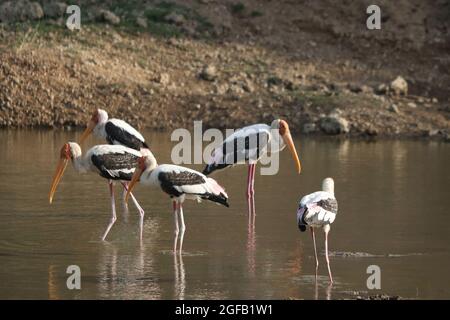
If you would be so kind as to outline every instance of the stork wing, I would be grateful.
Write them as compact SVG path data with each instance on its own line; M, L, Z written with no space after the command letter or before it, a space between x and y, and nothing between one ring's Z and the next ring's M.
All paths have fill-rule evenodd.
M122 120L116 119L110 119L105 125L105 130L107 135L107 139L109 143L114 144L119 144L136 150L140 150L142 148L148 148L148 146L145 142L145 140L139 132L126 122Z
M91 155L91 159L92 163L99 171L100 175L108 179L117 180L131 180L133 174L137 165L137 161L139 156L135 154L127 152L110 152L106 153L95 153Z

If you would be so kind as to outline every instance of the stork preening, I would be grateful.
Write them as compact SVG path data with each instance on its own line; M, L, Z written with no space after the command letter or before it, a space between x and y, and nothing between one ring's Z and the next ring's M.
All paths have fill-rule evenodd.
M75 170L80 173L93 172L108 180L109 189L111 198L112 215L109 223L101 239L105 239L116 220L114 189L113 181L120 181L124 188L128 189L123 181L130 181L134 172L138 160L141 155L139 151L119 145L97 145L88 150L83 158L80 146L76 143L72 142L67 142L61 149L59 162L53 178L49 195L49 202L52 203L55 192L70 159ZM142 241L144 211L139 204L133 195L131 194L132 199L140 215L140 238Z
M325 178L322 183L322 191L314 192L303 197L300 202L297 212L297 223L300 231L304 232L308 225L311 231L314 249L316 264L316 280L317 278L317 273L319 264L317 254L314 228L322 228L325 234L325 254L330 282L333 283L332 275L329 261L328 248L328 234L330 230L330 226L335 220L338 209L338 204L334 194L334 180L331 178Z
M176 253L178 237L180 238L179 252L181 255L184 235L186 229L183 211L183 202L187 199L196 200L199 202L203 199L211 201L228 207L228 197L224 189L213 179L207 177L201 173L191 169L180 166L168 164L164 164L158 165L156 159L149 150L145 150L142 157L138 159L138 164L128 188L126 198L126 202L130 194L135 185L139 180L142 185L160 188L164 192L172 198L175 224L174 253Z
M247 197L249 213L255 214L254 197L254 184L256 164L261 158L269 152L273 153L281 151L287 145L295 161L297 172L301 173L301 165L287 122L283 120L277 119L272 122L270 126L266 124L257 124L245 127L240 129L225 139L221 146L217 147L213 152L211 159L202 172L207 175L215 171L239 164L248 164L247 191Z

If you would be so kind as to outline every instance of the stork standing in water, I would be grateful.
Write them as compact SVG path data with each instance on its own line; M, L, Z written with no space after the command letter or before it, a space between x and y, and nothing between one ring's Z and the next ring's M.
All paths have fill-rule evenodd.
M107 228L102 237L104 241L116 219L114 190L113 181L119 180L126 190L128 188L123 181L130 181L134 172L138 160L141 156L141 152L119 145L97 145L88 150L84 158L80 147L77 143L71 142L67 142L61 149L59 162L53 178L49 195L49 202L51 204L58 185L63 175L69 161L71 161L75 170L80 173L92 172L97 173L102 177L108 179L109 189L111 197L112 216ZM132 199L140 214L140 238L142 241L144 211L140 206L133 195L131 194Z
M177 250L178 235L180 238L179 252L181 255L185 228L183 209L182 205L186 198L199 201L205 199L228 207L228 197L224 189L213 179L207 177L201 173L191 169L180 166L167 164L158 165L156 159L150 151L146 151L141 158L138 159L138 165L134 173L127 192L126 201L136 183L139 181L144 185L158 187L173 199L173 207L175 223L174 254Z
M93 114L87 126L80 139L80 143L81 145L92 132L95 136L102 139L106 139L107 142L112 145L121 145L139 151L142 149L149 149L149 148L143 136L136 129L126 122L122 120L113 118L114 119L108 119L108 113L102 109L96 109ZM124 195L125 197L126 188L124 188ZM125 186L128 184L125 181Z
M284 149L287 145L294 159L298 173L301 173L301 165L287 122L283 120L277 119L272 122L270 126L266 124L257 124L245 127L240 129L225 139L222 145L214 150L211 159L204 169L203 174L208 175L215 171L239 164L248 164L247 191L247 197L249 214L255 214L254 197L254 183L256 164L260 158L269 152L278 152Z
M322 183L322 191L314 192L303 197L300 201L299 207L297 211L297 223L300 231L304 232L309 225L311 231L314 249L316 264L316 281L317 279L317 273L319 264L317 254L314 228L322 228L325 234L325 254L330 282L333 283L328 252L328 234L330 230L330 226L335 220L338 209L338 204L334 194L334 180L331 178L325 178Z
M134 128L125 121L118 119L108 119L108 115L106 111L102 109L96 109L94 112L87 126L80 139L81 145L92 132L96 137L105 139L109 144L118 145L122 145L135 150L139 151L144 148L145 149L149 148L143 136Z

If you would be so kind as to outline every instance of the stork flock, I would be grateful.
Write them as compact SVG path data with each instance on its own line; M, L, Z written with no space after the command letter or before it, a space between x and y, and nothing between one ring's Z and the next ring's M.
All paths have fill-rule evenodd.
M139 213L140 221L139 237L142 242L143 232L144 211L131 191L138 182L145 186L158 188L169 196L172 202L175 225L173 251L181 255L184 235L186 229L183 210L183 204L186 199L211 201L229 208L228 196L224 188L215 180L207 176L216 171L240 164L248 164L247 195L249 215L255 215L254 182L257 161L269 152L279 152L287 146L295 162L297 174L301 172L301 164L287 122L279 119L275 120L270 124L256 124L241 128L224 140L222 144L213 151L212 156L202 173L185 167L171 164L159 164L142 134L125 121L118 119L109 119L106 110L96 109L78 143L69 141L63 145L60 151L58 165L52 180L49 195L49 202L52 203L56 191L69 161L78 173L94 172L107 180L111 203L111 218L102 236L104 241L116 220L114 183L118 182L124 187L123 197L126 205L130 196ZM318 264L315 236L315 229L322 228L325 234L325 254L330 282L333 283L328 253L328 233L337 213L337 203L334 193L334 182L332 178L325 178L322 183L322 190L305 196L299 202L297 213L297 224L301 232L309 227L312 235L316 264L316 280ZM106 139L108 144L95 145L83 155L81 146L92 132L97 138ZM245 144L236 144L238 140L245 141ZM257 141L251 145L249 141Z

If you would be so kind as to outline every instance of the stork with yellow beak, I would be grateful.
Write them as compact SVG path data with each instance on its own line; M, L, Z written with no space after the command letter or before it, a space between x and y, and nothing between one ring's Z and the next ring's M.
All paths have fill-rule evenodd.
M79 173L84 173L91 172L99 174L103 178L108 179L109 189L111 196L112 217L102 237L102 241L105 239L117 218L116 216L114 190L114 181L119 181L127 191L128 189L124 181L131 181L138 160L141 156L141 152L119 145L97 145L88 150L83 157L81 148L76 142L69 142L64 144L60 151L59 162L52 181L49 196L49 204L53 202L54 195L59 184L62 178L68 163L71 161L75 170ZM142 241L144 211L138 203L134 196L130 194L134 203L140 214L140 238Z
M259 160L269 152L274 153L279 152L287 146L293 157L297 172L301 173L301 165L287 122L278 118L272 122L270 126L266 124L257 124L241 128L225 139L221 146L217 147L213 152L211 159L204 169L203 174L208 175L218 170L239 164L248 164L247 191L247 197L249 214L255 214L254 195L254 183L256 164Z

